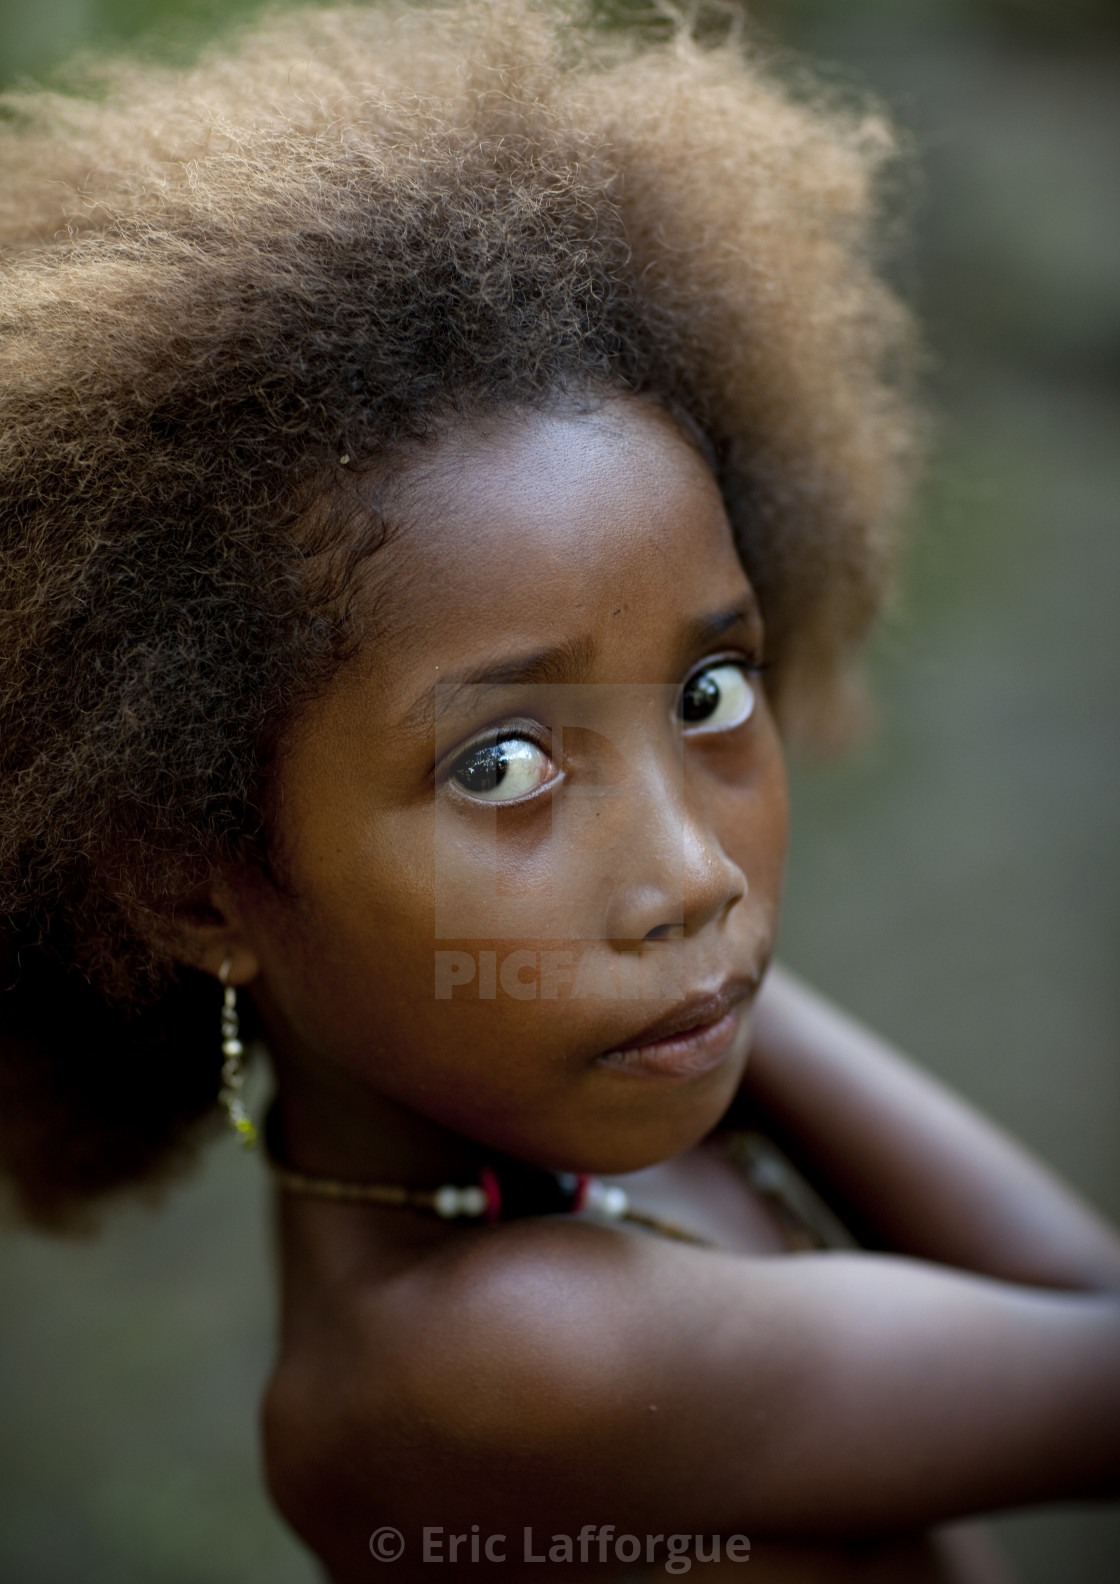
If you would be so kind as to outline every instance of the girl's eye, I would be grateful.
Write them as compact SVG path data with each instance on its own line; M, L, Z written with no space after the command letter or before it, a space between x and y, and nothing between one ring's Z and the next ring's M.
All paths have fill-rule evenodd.
M531 740L517 736L476 746L458 760L451 771L450 780L473 797L492 802L510 801L533 792L550 778L552 767L548 754Z
M680 704L680 714L686 730L690 728L711 731L732 729L746 721L754 709L755 693L741 663L727 661L708 666L693 675L685 684Z

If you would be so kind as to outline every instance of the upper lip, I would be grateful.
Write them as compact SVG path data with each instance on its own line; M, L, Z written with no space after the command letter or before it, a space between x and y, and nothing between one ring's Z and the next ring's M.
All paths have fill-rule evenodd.
M758 981L752 977L727 978L716 990L698 992L661 1017L650 1023L633 1036L610 1046L610 1052L638 1049L678 1034L709 1026L717 1022L756 991Z

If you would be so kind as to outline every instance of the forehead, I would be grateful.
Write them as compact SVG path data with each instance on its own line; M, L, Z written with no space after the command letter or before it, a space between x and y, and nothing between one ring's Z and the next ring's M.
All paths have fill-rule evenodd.
M390 536L362 568L371 625L354 658L291 725L280 760L278 801L290 872L315 864L318 839L329 826L326 852L335 852L339 830L406 807L425 794L438 711L447 695L494 686L487 699L516 711L529 687L555 683L678 684L686 667L724 643L759 645L753 594L736 554L720 494L705 462L665 415L649 402L614 400L589 413L537 412L460 424L399 477L383 497Z
M403 663L445 669L460 663L466 652L494 642L516 649L586 636L590 641L605 622L634 639L642 617L669 619L674 611L707 609L750 591L733 545L719 490L704 460L661 409L642 399L612 399L590 412L554 411L499 415L458 425L401 481L390 504L391 540L369 565L382 633Z

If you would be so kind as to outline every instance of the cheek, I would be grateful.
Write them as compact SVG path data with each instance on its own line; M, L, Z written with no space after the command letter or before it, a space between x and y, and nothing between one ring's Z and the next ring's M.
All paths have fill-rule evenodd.
M257 899L251 920L258 940L267 1002L275 1009L276 1021L301 1045L325 1057L379 1045L387 1013L397 1025L400 1007L414 1005L421 990L430 993L433 928L433 868L431 822L422 820L380 820L333 829L328 840L303 842L299 866L290 873L290 895Z
M732 738L697 751L698 780L709 824L724 850L744 871L754 900L777 903L782 884L788 840L788 792L783 751L775 728L768 714L763 714L751 727L749 735L738 743Z
M432 874L434 938L437 946L449 940L522 937L537 932L537 920L550 910L556 882L552 800L547 798L526 809L503 810L496 807L461 806L449 798L437 804Z
M303 1052L347 1082L369 1087L443 1126L515 1153L530 1151L542 1128L547 1140L542 1160L564 1143L551 1137L570 1107L570 1052L583 1021L595 1018L595 1008L574 1019L560 1001L540 999L539 963L553 941L481 937L435 938L430 906L418 908L408 892L396 895L397 913L371 929L335 912L333 943L325 958L320 946L316 976L292 976L279 1012ZM316 960L315 942L307 939L306 960Z
M522 900L538 908L541 898L523 897L524 872L507 896L501 865L495 870L493 842L478 841L476 830L461 830L442 870L430 812L382 820L376 842L357 831L344 863L305 851L296 902L267 918L263 963L272 1035L295 1049L448 1125L476 1132L556 1106L559 1074L550 1057L571 1045L573 1019L557 1001L526 995L526 982L537 977L517 963L527 952L535 967L556 938L536 929L488 928L486 898L499 918ZM438 902L446 915L465 914L470 927L437 929Z

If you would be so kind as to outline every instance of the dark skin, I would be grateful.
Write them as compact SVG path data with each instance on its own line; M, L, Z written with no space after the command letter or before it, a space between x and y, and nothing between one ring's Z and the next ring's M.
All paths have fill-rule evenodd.
M507 1535L508 1561L466 1567L517 1578L523 1526L544 1537L612 1522L618 1534L749 1534L755 1579L993 1579L964 1542L913 1539L930 1526L998 1506L1116 1490L1120 1451L1120 1242L1042 1168L903 1060L785 974L767 969L776 925L787 824L782 754L758 673L762 627L711 474L666 416L648 403L620 397L596 408L462 422L397 483L400 530L366 568L377 633L292 729L277 774L277 835L286 888L227 876L190 945L194 960L250 989L268 1029L288 1156L304 1172L427 1186L474 1180L480 1162L502 1153L545 1166L624 1177L634 1201L709 1238L714 1250L578 1219L540 1218L476 1229L404 1212L286 1198L281 1209L284 1329L264 1416L268 1473L277 1504L340 1583L374 1576L368 1534L389 1523L410 1539L394 1576L425 1578L419 1530ZM877 1252L786 1255L776 1221L710 1139L732 1102L749 1106ZM551 995L536 995L480 994L480 976L434 995L433 954L562 950ZM594 1546L587 1565L528 1565L525 1576L622 1578L636 1571ZM478 775L497 735L506 744L505 794ZM617 993L641 962L673 966L641 995ZM677 1030L646 1031L684 1007ZM432 937L442 915L463 933ZM705 1566L739 1578L741 1563Z

